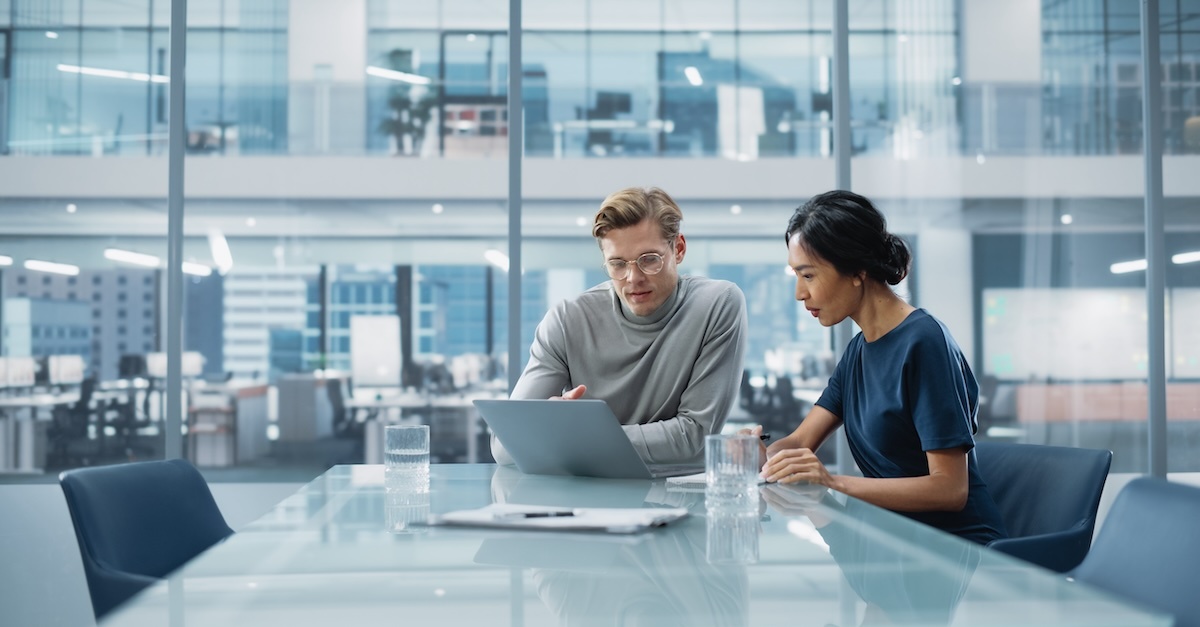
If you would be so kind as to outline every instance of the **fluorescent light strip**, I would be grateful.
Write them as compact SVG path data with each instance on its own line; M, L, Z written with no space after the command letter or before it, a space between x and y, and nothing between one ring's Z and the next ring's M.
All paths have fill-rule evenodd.
M703 84L703 79L698 69L694 66L687 66L684 70L684 74L691 85L695 86L699 86Z
M208 238L211 254L219 272L222 275L227 274L233 267L233 258L225 236L218 230L214 229L209 232Z
M1174 264L1183 264L1192 263L1200 261L1200 251L1191 251L1173 255L1171 259Z
M484 257L488 262L506 272L509 270L510 264L509 257L501 251L494 249L489 249L484 252Z
M12 257L8 256L0 255L0 266L12 266L14 261Z
M77 276L80 272L79 267L74 265L31 259L25 261L23 265L26 269L43 272L72 276Z
M104 250L104 257L107 259L124 263L154 268L159 267L161 262L157 256L114 248L109 248Z
M366 66L366 73L371 76L418 85L428 85L432 83L432 79L419 75L400 71L392 70L376 66Z
M182 262L182 271L186 274L204 277L212 275L212 269L205 265L192 262L186 262Z
M1147 270L1147 262L1144 258L1138 260L1134 260L1115 263L1110 266L1110 272L1114 274L1121 274Z
M169 77L162 75L152 75L140 72L132 72L99 68L95 68L63 64L58 64L57 69L62 72L101 77L141 81L142 82L165 83L169 83Z

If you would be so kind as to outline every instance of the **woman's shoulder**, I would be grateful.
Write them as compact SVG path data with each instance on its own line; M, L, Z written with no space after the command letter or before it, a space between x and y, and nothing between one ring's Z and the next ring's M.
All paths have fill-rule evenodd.
M918 308L912 312L906 320L904 325L907 344L914 347L957 353L961 351L951 332L943 322L925 310Z

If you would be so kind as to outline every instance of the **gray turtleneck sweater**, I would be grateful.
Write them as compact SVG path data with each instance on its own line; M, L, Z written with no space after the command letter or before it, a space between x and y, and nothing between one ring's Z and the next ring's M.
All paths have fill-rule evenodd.
M623 306L609 281L592 288L575 298L561 302L548 313L537 328L528 364L512 393L512 398L527 399L550 398L583 383L588 388L585 397L606 400L639 454L647 463L674 463L703 461L704 436L720 431L731 408L742 371L747 331L746 308L742 291L730 282L683 275L669 299L651 315L639 318ZM497 463L512 464L512 459L493 436L492 451Z

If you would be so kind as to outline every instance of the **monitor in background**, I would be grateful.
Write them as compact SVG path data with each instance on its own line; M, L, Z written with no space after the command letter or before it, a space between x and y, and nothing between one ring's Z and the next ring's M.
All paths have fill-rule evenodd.
M49 385L78 385L83 382L85 371L85 363L82 357L78 355L52 355L47 358L48 380Z
M147 376L147 364L145 355L139 354L124 354L119 358L118 365L118 376L122 379L129 379Z
M36 381L38 365L34 357L7 357L7 379L9 387L33 387Z
M205 359L201 353L193 351L185 351L181 357L181 376L186 377L198 377L202 375ZM165 379L167 375L167 355L163 352L146 353L146 376L153 378Z
M351 316L350 323L351 378L356 388L401 387L400 318L395 315L380 315L378 316Z

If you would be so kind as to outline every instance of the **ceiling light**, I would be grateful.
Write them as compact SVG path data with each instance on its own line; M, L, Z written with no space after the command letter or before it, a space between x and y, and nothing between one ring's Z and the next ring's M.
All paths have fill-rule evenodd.
M1069 225L1073 223L1073 216L1070 214L1064 214L1060 216L1060 220L1061 224L1065 225Z
M435 214L440 214L444 211L444 207L441 203L436 203L432 205L432 212Z
M77 209L77 205L73 203L68 203L66 206L66 210L67 212L72 214L76 213Z
M104 252L104 257L110 260L142 266L154 268L160 266L160 261L159 257L153 255L113 248L107 248Z
M390 80L404 82L416 85L428 85L432 83L432 79L420 75L383 68L376 66L368 66L365 71L369 75Z
M509 270L510 261L508 256L499 250L493 249L489 249L484 252L483 256L488 262L506 272Z
M248 227L252 227L256 226L256 219L253 217L248 217L246 220L246 224Z
M1186 264L1200 261L1200 251L1191 251L1173 255L1171 259L1174 264Z
M10 256L0 255L0 266L9 266L13 265L13 258Z
M204 277L212 275L212 269L205 265L197 263L184 261L181 265L182 271L186 274Z
M46 31L45 33L45 37L49 39L57 39L59 38L59 34L57 32L53 31Z
M684 70L684 74L691 85L695 86L699 86L703 84L703 79L698 69L694 66L687 66Z
M1138 260L1134 260L1115 263L1110 266L1110 272L1114 274L1121 274L1147 270L1147 263L1146 259L1140 259Z
M77 276L80 271L79 267L73 265L32 259L25 261L23 265L26 269L43 272L72 276Z
M951 79L951 83L956 86L957 86L961 85L963 81L962 81L961 77L956 76Z
M580 216L576 218L575 222L577 226L582 227L587 226L587 220L584 216Z
M467 34L465 39L469 42L474 42L476 39L476 35L474 34Z
M740 215L742 212L742 208L739 204L735 204L730 207L731 214L736 215Z
M73 73L92 76L140 81L142 82L165 83L169 83L169 77L162 75L152 75L141 72L132 72L117 70L79 66L64 64L58 64L56 67L59 71L67 73Z
M220 274L223 275L227 274L233 267L233 258L225 236L218 229L214 229L209 232L208 237L210 248L210 252Z
M982 165L986 162L986 158L984 154L982 152L978 153L977 152L976 160L977 164Z

